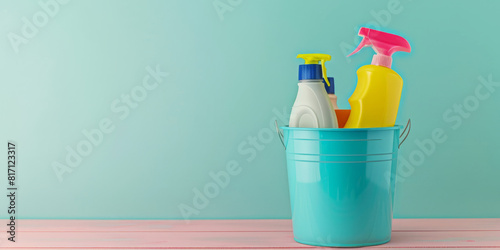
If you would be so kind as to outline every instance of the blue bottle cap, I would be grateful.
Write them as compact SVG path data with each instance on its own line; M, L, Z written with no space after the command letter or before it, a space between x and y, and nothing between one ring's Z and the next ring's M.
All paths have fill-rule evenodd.
M322 69L320 64L301 64L303 65L299 65L299 82L300 80L317 79L322 79Z
M335 88L334 81L334 77L328 77L328 81L329 80L330 85L329 87L323 79L323 81L326 91L329 94L335 94Z

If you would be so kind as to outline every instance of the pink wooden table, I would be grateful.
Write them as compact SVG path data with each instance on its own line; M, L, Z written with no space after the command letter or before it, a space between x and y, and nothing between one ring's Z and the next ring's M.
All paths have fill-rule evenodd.
M17 220L17 228L16 243L6 242L7 234L2 232L0 240L0 249L320 249L294 242L292 235L292 226L290 220L197 220L193 221L165 220ZM397 249L422 248L500 249L500 219L395 219L393 223L392 241L383 245L362 248L384 248ZM7 221L1 220L2 231L5 232Z

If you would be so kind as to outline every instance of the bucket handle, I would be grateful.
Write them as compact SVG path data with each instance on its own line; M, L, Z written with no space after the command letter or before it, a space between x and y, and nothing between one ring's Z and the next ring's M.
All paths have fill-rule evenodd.
M403 140L400 143L398 147L399 149L403 143L404 143L408 136L410 132L411 128L411 119L409 119L405 128L401 134L400 137L401 139L404 136ZM406 136L405 134L406 132Z
M411 128L411 119L409 119L405 128L401 134L400 137L401 138L404 136L403 140L399 143L398 148L400 148L407 138L410 132ZM285 149L286 151L286 147L284 143L284 137L282 132L279 128L277 120L275 120L275 123L276 131L281 142ZM406 132L406 136L405 134Z
M286 151L286 147L284 143L284 137L282 132L279 128L277 120L275 120L276 131L281 142L285 149Z

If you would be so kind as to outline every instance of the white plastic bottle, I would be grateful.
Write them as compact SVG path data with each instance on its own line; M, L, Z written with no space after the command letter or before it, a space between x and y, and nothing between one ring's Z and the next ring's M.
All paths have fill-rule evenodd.
M306 60L305 64L299 66L299 88L296 99L291 112L289 126L292 127L315 128L338 128L338 124L334 109L327 94L324 86L323 79L329 84L326 78L326 71L324 67L324 62L331 59L330 55L320 54L302 54L297 56L297 58L302 58ZM320 60L322 64L317 64Z

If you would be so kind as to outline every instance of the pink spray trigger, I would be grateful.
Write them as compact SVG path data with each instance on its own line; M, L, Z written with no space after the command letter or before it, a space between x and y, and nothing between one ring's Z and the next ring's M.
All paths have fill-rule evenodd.
M392 59L391 57L393 53L398 51L409 52L411 51L411 47L407 40L400 36L380 31L362 27L359 31L358 35L364 38L358 46L349 56L353 55L366 46L372 46L376 53L373 58L372 65L376 65L383 66L390 68L392 63Z

